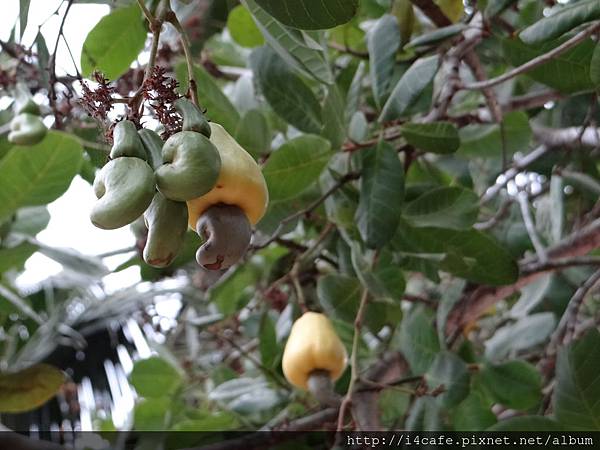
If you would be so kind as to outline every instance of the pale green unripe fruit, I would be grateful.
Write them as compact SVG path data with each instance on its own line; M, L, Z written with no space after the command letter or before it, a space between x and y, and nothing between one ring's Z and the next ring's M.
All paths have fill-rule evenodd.
M133 157L121 157L107 163L100 171L94 180L93 189L98 200L93 207L90 216L92 223L101 229L115 229L129 224L143 214L150 204L155 193L155 181L154 174L151 168L144 160Z

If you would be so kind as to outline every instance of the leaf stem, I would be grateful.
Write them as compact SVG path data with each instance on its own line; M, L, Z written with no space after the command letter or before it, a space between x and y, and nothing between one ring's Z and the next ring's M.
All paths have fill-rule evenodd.
M178 32L183 49L188 73L188 90L191 100L196 106L200 107L197 95L197 85L194 77L193 58L191 52L191 44L187 35L176 15L169 7L167 12L166 19Z

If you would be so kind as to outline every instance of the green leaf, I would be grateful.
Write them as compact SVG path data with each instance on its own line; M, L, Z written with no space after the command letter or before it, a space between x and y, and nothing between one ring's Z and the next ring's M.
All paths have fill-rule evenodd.
M333 2L321 0L256 0L259 5L283 24L300 29L305 29L309 30L333 28L338 25L346 23L356 14L359 4L359 0L340 0Z
M322 115L323 124L322 135L330 141L332 149L336 151L342 146L346 136L346 125L344 115L339 113L345 109L344 100L340 93L339 88L335 84L329 86L323 106Z
M411 202L407 204L403 212L403 216L412 226L421 227L436 226L444 228L459 229L466 229L471 227L477 219L479 211L479 198L473 191L457 187L440 187L429 190Z
M254 285L256 282L257 276L255 268L250 264L245 264L236 267L233 273L229 276L221 281L211 289L210 294L211 302L215 304L220 312L225 315L230 315L244 307L252 297L254 292Z
M147 34L144 28L140 8L135 4L129 7L120 8L103 17L89 33L84 41L81 53L81 62L82 74L88 78L96 70L100 71L108 78L114 80L127 71L132 63L143 49Z
M43 86L47 86L49 81L49 75L48 71L49 63L49 53L44 36L41 32L38 32L35 40L37 51L38 60L39 74Z
M82 149L79 142L65 133L54 131L49 131L45 139L36 145L28 147L13 147L9 152L0 162L0 221L5 220L20 207L44 205L55 200L65 192L69 186L73 177L77 174L82 160Z
M263 113L255 109L246 112L242 117L237 126L235 137L236 141L254 157L255 159L262 155L269 153L271 142L271 131L267 120Z
M197 87L197 92L200 103L206 110L205 116L211 120L222 125L231 135L235 134L240 115L228 98L222 91L210 74L202 67L198 65L194 65L193 71L195 80ZM180 84L179 91L183 93L188 89L188 75L186 63L181 63L176 66L176 77Z
M482 383L492 395L497 403L499 403L509 408L520 410L525 410L535 406L540 400L542 395L541 388L542 388L540 375L536 368L524 361L510 361L502 364L485 364L480 373L480 379Z
M0 275L10 269L18 270L22 269L28 258L36 252L37 248L36 246L27 242L26 242L10 247L4 246L0 247Z
M380 122L390 121L401 118L406 112L410 106L412 106L419 96L432 81L438 69L438 65L439 59L437 55L433 55L419 59L410 66L397 83L384 106L379 119Z
M317 294L320 303L327 315L349 323L353 322L359 307L363 287L357 278L344 275L334 274L330 274L319 278L317 284ZM384 325L389 324L394 326L401 320L402 314L399 303L393 303L376 299L372 299L369 303L369 307L366 312L365 319L365 323L371 330L376 332L380 330Z
M268 185L270 198L277 201L292 198L300 194L318 180L320 174L325 167L331 156L331 148L328 141L319 136L313 135L302 135L286 142L272 154L262 170Z
M350 120L359 109L362 90L362 86L365 73L365 62L361 61L358 65L355 73L348 89L346 96L346 105L344 113L345 119L347 123L351 121Z
M320 303L329 316L335 317L350 323L354 320L358 307L362 290L362 286L358 279L344 275L330 274L319 278L317 284L317 295Z
M360 199L358 208L356 212L356 219L361 236L368 248L379 248L386 244L394 235L398 226L404 193L404 169L394 148L388 142L381 141L373 148L363 150L363 167L361 181Z
M352 117L348 126L348 138L355 142L363 142L368 137L369 124L366 117L362 111L357 111Z
M402 45L407 43L411 36L415 28L415 24L418 20L415 20L415 14L413 6L410 0L399 0L392 2L392 13L397 19L400 30L401 40Z
M44 404L54 396L65 381L65 377L64 373L56 368L46 364L37 364L18 372L8 373L0 373L0 412L7 413L18 413L32 410Z
M264 41L262 34L256 25L249 11L243 5L238 5L228 14L227 27L233 40L243 47L251 48L263 45Z
M408 431L438 431L443 429L443 425L441 415L441 408L436 399L430 396L424 396L416 399L409 411L408 417L406 419L404 428Z
M253 0L242 0L242 2L251 12L257 25L271 48L293 68L321 83L330 84L335 81L323 47L309 38L307 34L296 29L287 27L267 13Z
M26 29L29 11L30 4L30 0L19 0L19 31L20 39L22 39L25 29Z
M267 313L264 313L262 317L260 325L259 336L259 349L262 363L266 368L274 369L278 366L280 353L277 342L275 326Z
M136 404L134 411L134 426L137 431L159 431L164 430L167 426L167 416L170 412L172 401L170 398L162 397L152 398L143 399L140 403Z
M298 76L294 74L277 54L266 46L253 51L251 58L251 66L261 91L275 112L293 126L302 131L309 133L319 134L322 127L322 113L320 104L311 90Z
M486 18L491 18L496 15L502 12L510 6L519 0L489 0L486 7L484 14Z
M539 82L564 93L573 93L593 90L594 86L590 78L590 64L596 43L589 39L570 50L527 72L526 75ZM517 39L504 39L503 44L503 51L505 56L512 65L517 66L523 64L540 55L546 53L561 43L563 39L542 45L528 46Z
M466 398L469 392L469 385L470 377L466 365L459 357L452 353L448 352L442 352L437 354L433 362L425 375L425 379L430 390L434 390L442 386L445 390L435 398L444 408L450 408L457 405Z
M507 114L503 117L502 127L498 124L478 124L468 125L460 129L459 133L460 137L460 146L459 153L469 156L484 158L488 157L501 158L503 153L503 146L507 156L510 156L516 152L527 148L532 136L532 132L529 123L529 119L526 113L518 111Z
M452 416L452 420L455 431L481 431L495 424L497 420L495 414L491 411L491 407L486 400L481 392L477 389L471 388L469 394L456 408Z
M554 420L548 417L538 416L517 416L519 417L514 417L501 421L487 429L486 431L500 431L504 432L509 431L518 431L522 432L526 431L545 432L558 432L565 431L565 428L560 424Z
M594 328L587 332L584 337L559 351L556 367L556 382L553 398L554 411L556 418L562 425L574 430L600 430L600 379L598 372L598 361L600 361L600 332Z
M390 90L390 84L394 69L395 61L395 55L399 48L400 44L400 31L395 16L388 14L384 14L374 25L367 35L367 44L369 53L371 82L373 93L377 106L380 107L383 103Z
M438 263L439 269L480 284L500 285L513 283L518 278L518 266L508 251L486 234L473 230L453 230L441 228L416 228L403 224L400 228L393 241L393 247L402 255L428 259Z
M465 24L461 23L458 23L437 29L418 36L411 40L406 46L408 48L414 48L428 46L437 44L440 42L455 36L467 28Z
M581 24L595 20L600 18L600 3L596 0L581 0L581 1L562 7L557 8L557 12L545 17L523 30L519 35L522 41L529 45L533 45L545 42L559 37L565 33Z
M460 140L457 128L454 124L447 122L419 123L409 123L411 122L402 125L401 129L402 135L410 145L427 152L442 154L447 154L455 152L460 147Z
M543 312L526 316L515 322L497 329L494 335L486 341L485 357L495 361L503 359L511 354L531 348L544 342L550 335L554 329L555 325L555 320L554 315L550 312Z
M154 398L158 398L172 394L183 382L182 378L178 371L168 362L158 357L153 357L135 362L130 378L131 382L138 394L144 397Z
M424 374L428 371L440 350L440 345L430 317L423 308L418 307L412 309L403 319L398 340L401 351L407 360L411 368L412 373L416 375Z
M398 301L401 300L406 288L406 282L402 268L396 263L391 252L389 251L384 251L379 254L372 272L374 276L385 291L384 296L392 300Z

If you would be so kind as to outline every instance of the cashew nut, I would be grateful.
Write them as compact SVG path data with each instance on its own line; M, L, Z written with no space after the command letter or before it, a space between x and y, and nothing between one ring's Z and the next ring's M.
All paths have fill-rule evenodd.
M245 253L250 242L252 231L250 223L246 215L242 209L236 206L222 203L209 207L198 220L196 226L196 232L206 241L197 251L196 258L199 264L206 269L213 270L225 269L230 267L238 261Z

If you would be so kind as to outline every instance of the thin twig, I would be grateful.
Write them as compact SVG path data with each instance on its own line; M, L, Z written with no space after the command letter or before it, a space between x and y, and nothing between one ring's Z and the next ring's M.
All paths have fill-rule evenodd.
M588 256L579 256L581 257L565 258L560 258L552 260L548 260L544 262L538 261L531 263L521 265L521 272L525 274L549 270L559 270L577 266L600 266L600 257Z
M57 51L61 36L63 36L63 31L66 20L74 0L69 0L59 28L52 55L50 56L49 63L49 69L50 75L48 96L50 105L55 117L55 128L60 129L63 127L59 119L59 115L56 106L56 102L57 98L55 85L57 81L56 70L56 59Z
M173 26L178 32L185 57L188 75L188 89L191 100L196 106L200 107L197 95L197 86L194 75L193 58L191 52L191 44L187 35L176 15L172 10L168 10L166 17L166 20L173 25Z
M169 0L163 0L159 4L157 17L153 17L144 4L143 0L138 0L138 3L146 18L153 36L150 50L149 59L144 74L144 78L139 88L132 98L129 100L132 110L141 116L143 105L143 92L144 82L151 77L155 64L162 27L167 11L167 7L163 7L165 1Z
M526 63L507 72L497 77L488 80L475 82L461 86L460 89L469 90L475 90L489 88L495 86L546 63L558 56L574 47L600 30L600 22L596 22L557 47L548 52L530 60Z
M531 213L527 193L522 191L516 197L520 208L523 221L530 239L538 256L538 260L543 264L547 261L547 254L535 227Z
M354 333L350 359L351 369L351 377L347 392L340 406L337 425L337 431L343 431L344 427L344 421L347 409L352 403L352 399L354 394L355 386L359 378L358 359L358 349L362 327L362 323L369 297L368 290L364 287L362 294L358 310L354 322Z
M278 239L280 234L286 225L295 219L309 214L317 208L331 195L348 182L359 178L361 174L353 172L345 175L325 192L323 195L314 201L307 207L298 211L295 213L281 220L278 226L272 236L264 242L253 246L254 251L267 247Z
M144 15L146 19L150 25L151 26L155 23L155 19L152 14L148 9L145 4L143 0L137 0L137 2Z

